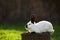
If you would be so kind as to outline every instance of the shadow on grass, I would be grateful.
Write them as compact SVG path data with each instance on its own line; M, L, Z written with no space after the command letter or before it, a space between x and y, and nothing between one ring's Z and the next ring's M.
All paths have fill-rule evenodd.
M54 25L55 32L51 35L52 39L55 40L60 40L60 25Z
M11 29L9 30L13 29L22 31L26 31L24 26L26 25L23 23L19 23L15 25L9 24L0 24L0 29Z

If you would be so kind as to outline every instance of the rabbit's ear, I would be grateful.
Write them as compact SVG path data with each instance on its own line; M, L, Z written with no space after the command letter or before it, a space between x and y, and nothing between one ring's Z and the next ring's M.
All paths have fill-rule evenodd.
M33 13L31 16L31 22L34 24L36 17L35 13L34 15Z

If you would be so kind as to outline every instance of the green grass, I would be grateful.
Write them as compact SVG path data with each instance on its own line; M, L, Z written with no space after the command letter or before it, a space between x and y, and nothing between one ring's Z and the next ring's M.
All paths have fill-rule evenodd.
M22 38L21 39L21 34L27 30L24 29L24 25L26 25L22 23L20 24L15 25L5 24L1 24L0 27L0 40L21 40ZM51 35L51 40L60 40L60 26L56 25L54 25L55 32Z
M21 31L13 30L0 30L0 40L21 40L21 34L22 32Z
M52 39L50 40L60 40L60 26L59 25L55 25L54 27L55 31L51 36Z
M24 26L25 24L12 25L8 24L1 24L0 27L0 40L21 40L21 35L24 31L25 32Z

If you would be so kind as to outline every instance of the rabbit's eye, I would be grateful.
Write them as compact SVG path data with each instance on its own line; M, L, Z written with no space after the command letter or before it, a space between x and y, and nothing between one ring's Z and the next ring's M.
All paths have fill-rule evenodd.
M31 25L30 23L29 25Z

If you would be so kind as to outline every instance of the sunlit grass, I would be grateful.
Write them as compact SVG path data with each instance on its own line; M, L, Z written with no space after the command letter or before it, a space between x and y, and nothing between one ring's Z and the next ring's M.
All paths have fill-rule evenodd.
M21 40L21 34L22 32L21 31L13 30L0 30L0 40Z

